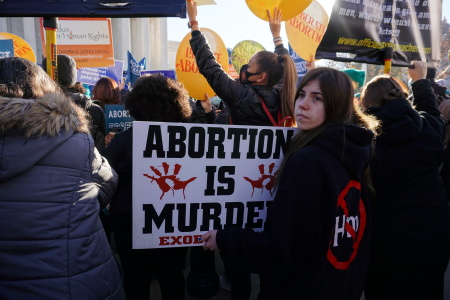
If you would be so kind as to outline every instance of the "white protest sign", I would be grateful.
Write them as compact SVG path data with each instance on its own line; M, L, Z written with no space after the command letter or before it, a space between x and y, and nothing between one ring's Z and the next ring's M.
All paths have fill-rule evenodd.
M204 233L212 229L219 229L235 226L250 228L259 231L263 229L267 211L274 196L275 173L280 166L287 144L299 129L293 128L250 126L236 126L176 123L133 122L133 249L191 246L202 245L197 239Z

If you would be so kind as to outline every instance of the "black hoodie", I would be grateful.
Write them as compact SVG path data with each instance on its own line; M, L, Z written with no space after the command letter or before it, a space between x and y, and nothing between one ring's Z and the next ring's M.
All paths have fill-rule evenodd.
M373 133L358 126L341 124L331 126L303 148L293 153L288 160L280 180L276 196L268 213L267 226L263 232L257 233L250 229L239 228L219 231L216 238L218 247L230 257L234 267L248 270L261 274L261 291L264 299L332 299L359 300L362 294L368 263L371 216L367 192L363 178L363 173L369 162Z

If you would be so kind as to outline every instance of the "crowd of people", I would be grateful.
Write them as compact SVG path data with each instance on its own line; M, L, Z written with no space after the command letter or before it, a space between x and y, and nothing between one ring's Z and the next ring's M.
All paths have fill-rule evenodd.
M216 61L205 37L200 30L196 4L187 0L187 9L192 37L190 44L199 69L222 102L219 114L215 109L208 94L203 101L192 99L182 83L161 75L144 75L137 80L125 97L121 94L122 85L109 78L101 78L94 87L91 100L76 78L76 62L71 56L57 55L58 78L56 83L40 66L23 58L0 58L0 250L0 299L108 299L149 300L152 281L158 279L163 300L184 300L186 292L185 265L189 248L133 249L132 242L133 127L110 136L106 133L104 110L106 104L123 104L136 121L296 127L301 129L291 140L277 174L274 200L268 212L266 226L260 233L246 227L212 228L201 237L204 251L220 251L233 300L251 299L251 272L260 276L258 300L289 299L326 299L359 300L363 294L367 300L411 299L444 299L444 275L450 260L450 151L447 125L450 118L450 100L446 88L435 82L436 72L424 62L415 61L409 70L410 88L400 80L387 74L376 76L365 84L365 75L359 71L317 67L311 61L308 70L299 83L294 63L280 37L281 10L267 11L275 51L258 51L241 70L239 80L232 79ZM355 87L361 91L355 98Z

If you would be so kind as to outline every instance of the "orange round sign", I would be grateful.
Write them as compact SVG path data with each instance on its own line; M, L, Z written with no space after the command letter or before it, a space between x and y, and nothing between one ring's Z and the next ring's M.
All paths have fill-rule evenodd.
M301 58L308 61L315 56L317 48L322 40L328 25L329 19L328 15L322 6L316 1L315 0L306 10L290 20L286 21L285 25L287 37L292 48Z
M191 39L191 33L188 33L181 42L178 48L176 58L176 75L178 80L183 83L192 98L200 100L205 100L205 94L206 92L210 98L216 94L209 85L207 81L201 73L199 72L193 52L190 46L189 40ZM225 72L228 73L229 64L227 48L219 35L210 29L206 28L201 28L202 33L204 34L213 53L217 61Z
M246 3L249 8L258 18L268 21L267 10L273 15L274 8L277 7L281 10L282 17L281 21L285 21L290 19L294 17L300 13L304 10L310 5L313 0L246 0Z
M14 50L14 56L17 57L21 57L29 60L35 63L36 63L36 57L34 52L31 46L24 40L18 36L13 34L4 32L0 32L0 39L11 39L13 40Z

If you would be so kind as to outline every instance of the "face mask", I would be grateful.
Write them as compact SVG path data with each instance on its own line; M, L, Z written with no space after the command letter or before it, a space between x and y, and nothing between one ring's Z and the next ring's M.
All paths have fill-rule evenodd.
M262 73L263 72L255 73L251 73L247 71L248 68L248 64L246 64L242 66L240 72L240 83L243 84L252 84L258 81L250 81L248 78L254 75L258 75Z

